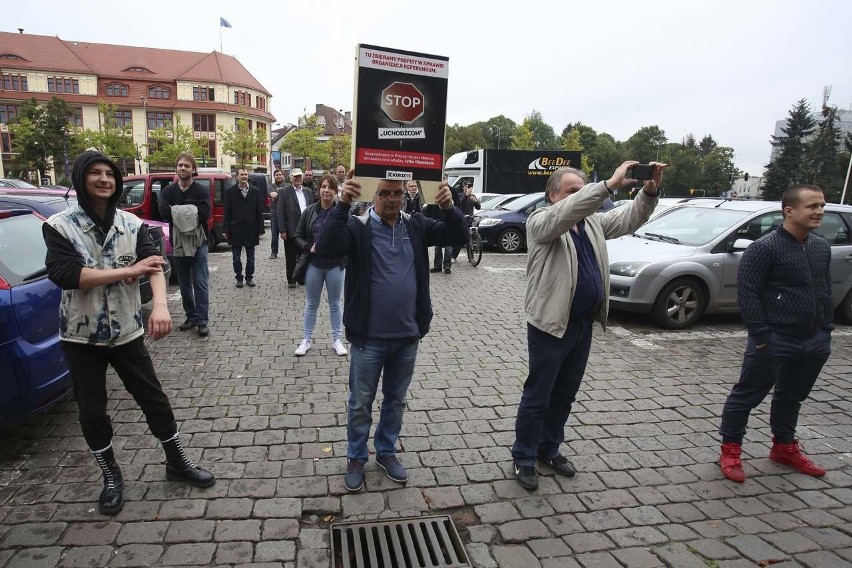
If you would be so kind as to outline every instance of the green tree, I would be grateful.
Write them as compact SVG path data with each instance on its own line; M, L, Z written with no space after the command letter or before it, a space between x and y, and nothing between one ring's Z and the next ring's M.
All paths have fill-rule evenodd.
M486 140L486 148L508 149L513 147L513 141L516 130L518 126L515 122L503 115L501 115L491 118L482 124L483 134Z
M772 145L776 152L775 159L768 165L763 188L763 200L779 200L786 189L797 183L803 183L807 181L807 169L805 165L806 152L805 141L814 131L816 122L811 115L811 109L805 99L801 99L790 110L786 125L782 130L783 136L772 136Z
M716 146L706 155L701 158L701 176L698 182L697 187L704 189L706 196L713 196L731 189L732 182L739 174L739 170L734 166L733 157L733 148Z
M534 135L526 123L522 123L515 131L512 144L512 149L521 150L531 150L535 149L535 142Z
M627 159L635 160L645 163L656 160L660 153L661 148L667 141L665 132L657 126L654 125L641 128L628 139L624 144L626 149Z
M236 125L232 130L223 126L219 126L219 139L221 143L221 151L225 154L236 158L238 168L247 168L254 162L256 157L266 152L268 141L267 130L249 129L248 121L244 115L236 121Z
M698 145L699 149L699 155L703 158L709 155L718 145L711 135L707 134L709 135L704 136Z
M841 132L837 125L838 120L836 107L823 106L823 118L819 123L814 137L806 143L806 156L809 182L818 185L827 191L831 197L839 198L839 193L834 197L833 192L837 185L842 185L843 181L837 158L841 147Z
M194 139L193 130L189 126L183 125L179 115L176 115L173 128L159 128L149 131L148 135L149 139L147 146L148 154L145 160L155 169L162 169L169 170L174 168L178 155L184 152L189 152L199 160L206 155L207 149L206 139Z
M525 117L522 125L526 127L533 135L533 149L540 150L554 150L559 149L559 144L553 128L545 122L540 112L534 109L530 114Z
M594 172L596 172L599 180L606 179L625 161L623 149L621 143L615 140L610 134L605 133L601 133L596 136L595 143L590 150L587 151L588 160Z
M482 122L467 126L461 126L457 124L447 127L446 133L445 150L445 160L452 155L460 152L476 150L485 148L487 143L481 126Z
M683 146L673 153L670 159L669 166L666 170L664 180L664 186L666 195L689 195L689 189L700 188L701 170L701 160L697 148Z
M38 174L38 182L58 164L64 163L64 156L67 152L67 144L74 128L68 122L73 113L64 100L54 97L46 105L39 104L34 97L22 104L17 117L10 125L10 130L13 135L12 143L18 165L24 171L36 170Z
M99 112L102 118L100 130L85 129L74 138L74 151L79 152L89 148L93 148L113 159L119 166L125 175L127 172L127 161L134 161L138 153L138 149L133 141L131 125L119 126L116 117L118 105L109 105L103 101L99 101Z
M341 164L346 166L347 172L350 168L352 139L350 134L345 133L332 136L327 142L329 157L329 170Z
M561 136L561 143L564 149L564 141L570 133L577 131L579 136L579 142L585 152L593 152L597 139L598 135L595 129L580 122L570 123L563 129Z
M581 142L579 129L571 130L566 136L562 136L562 149L568 151L578 151L583 152L584 148ZM591 175L592 169L588 157L585 152L581 156L581 160L580 169L588 175Z

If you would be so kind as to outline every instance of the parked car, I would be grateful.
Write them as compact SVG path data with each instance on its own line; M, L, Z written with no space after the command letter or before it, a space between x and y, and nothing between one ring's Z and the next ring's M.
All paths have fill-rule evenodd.
M499 208L476 212L473 223L477 228L485 246L498 248L501 252L520 252L526 245L526 221L531 212L545 205L543 191L534 194L522 195Z
M42 237L42 218L30 210L0 210L0 370L0 427L19 421L34 412L46 409L64 397L71 389L71 379L59 345L59 306L61 290L47 278L45 264L46 246Z
M76 194L73 190L64 192L60 190L30 189L16 189L0 188L0 209L6 210L15 209L22 209L35 212L45 219L70 207L77 205ZM168 223L146 220L151 238L154 243L160 250L162 255L170 261L163 268L168 283L172 275L171 260L171 245L168 238L169 227ZM152 291L147 276L142 276L140 280L140 293L143 304L152 299Z
M780 202L751 201L701 200L681 204L649 222L631 235L607 241L610 266L610 308L640 313L650 313L657 324L663 328L682 329L692 326L706 313L737 313L737 269L743 250L754 241L784 223ZM834 306L840 319L852 323L852 207L827 203L821 226L814 232L830 243L832 252L831 273Z
M15 179L8 179L4 178L0 180L0 188L23 188L38 189L36 186L24 181Z
M481 210L487 210L499 208L507 204L513 200L523 196L526 194L517 193L513 194L499 194L495 197L486 201L481 203Z

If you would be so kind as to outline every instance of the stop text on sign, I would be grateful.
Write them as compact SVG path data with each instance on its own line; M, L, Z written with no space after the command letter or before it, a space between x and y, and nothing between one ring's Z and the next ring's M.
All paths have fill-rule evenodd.
M424 96L417 87L410 83L402 82L394 82L383 90L381 94L381 109L392 121L403 123L409 123L415 121L423 115L425 110L425 103Z

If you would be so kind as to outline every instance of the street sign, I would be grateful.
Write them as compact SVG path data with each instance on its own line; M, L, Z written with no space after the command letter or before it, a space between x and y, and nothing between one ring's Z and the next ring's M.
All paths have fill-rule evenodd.
M410 123L418 119L424 114L425 108L424 96L415 85L405 82L394 82L382 91L381 109L392 121L403 123Z

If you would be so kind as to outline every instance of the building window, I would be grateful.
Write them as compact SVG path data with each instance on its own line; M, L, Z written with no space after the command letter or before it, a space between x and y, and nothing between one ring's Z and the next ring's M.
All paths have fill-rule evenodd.
M251 107L251 94L243 91L234 91L234 104L242 106Z
M217 156L216 155L216 141L207 139L206 152L203 153L200 161L202 162L202 167L206 166L209 161L215 166Z
M2 152L7 154L12 153L12 137L11 133L7 132L0 132L0 140L2 147Z
M256 98L257 108L261 110L266 110L266 98L261 96L257 96Z
M3 74L2 81L4 90L23 91L28 91L28 82L27 75L15 74Z
M214 89L209 87L193 86L193 100L198 101L214 101Z
M165 128L172 129L172 112L147 112L147 121L149 130L160 128Z
M197 114L193 113L193 130L197 132L216 132L216 118L215 114Z
M69 124L73 126L83 128L83 115L81 107L72 107L71 110L72 113L69 117Z
M48 77L48 91L52 93L79 94L79 80L74 78L60 77Z
M131 127L132 129L132 112L129 110L118 110L114 112L114 116L116 123L116 127L120 128Z
M25 61L25 59L17 55L9 53L2 53L4 54L0 54L0 59L18 60Z
M159 85L149 87L149 98L160 99L170 99L170 88Z
M129 88L127 84L113 83L106 85L106 96L123 97L127 97Z
M8 123L13 120L17 117L18 105L6 105L0 104L0 123Z
M252 121L247 119L237 118L235 120L235 125L234 130L237 131L239 130L239 124L242 119L246 123L247 129L248 131L252 131Z
M146 72L151 73L151 72L148 68L137 66L126 68L125 71L130 72Z

